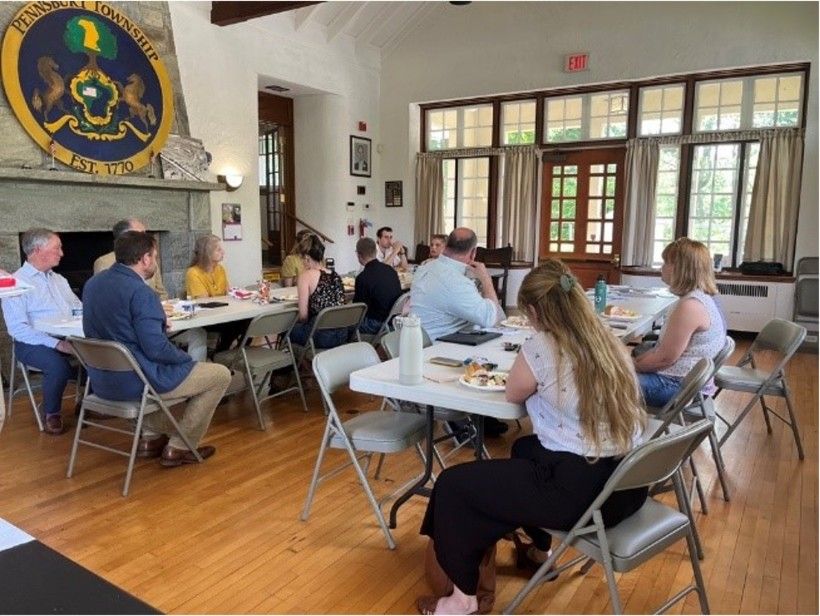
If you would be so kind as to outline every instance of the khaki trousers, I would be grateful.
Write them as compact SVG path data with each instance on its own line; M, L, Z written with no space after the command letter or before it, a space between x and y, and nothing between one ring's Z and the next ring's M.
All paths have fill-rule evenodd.
M162 400L188 399L179 426L190 440L193 446L197 447L208 428L216 407L222 398L231 380L230 370L221 364L197 362L189 375L178 387L161 395ZM165 414L159 411L146 416L144 420L144 436L166 434L170 437L168 445L178 449L187 449L186 445L176 432Z

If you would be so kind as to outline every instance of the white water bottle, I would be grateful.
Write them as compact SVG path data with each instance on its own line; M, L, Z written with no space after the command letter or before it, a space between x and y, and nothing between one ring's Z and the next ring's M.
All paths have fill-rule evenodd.
M420 321L417 316L411 314L405 317L400 317L396 319L400 328L399 351L399 382L403 385L417 385L422 383L423 379L422 373L423 357L422 349L423 345Z

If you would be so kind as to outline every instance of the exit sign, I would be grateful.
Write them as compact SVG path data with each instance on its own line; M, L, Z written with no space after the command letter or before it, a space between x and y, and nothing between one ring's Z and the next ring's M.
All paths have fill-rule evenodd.
M577 72L589 70L589 53L585 52L583 53L578 53L567 55L565 56L564 71L567 72Z

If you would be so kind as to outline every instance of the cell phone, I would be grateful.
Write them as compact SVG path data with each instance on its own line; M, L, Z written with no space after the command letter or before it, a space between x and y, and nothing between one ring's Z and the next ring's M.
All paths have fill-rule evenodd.
M452 367L462 367L464 363L460 360L451 358L443 357L432 357L429 361L434 364L442 365Z

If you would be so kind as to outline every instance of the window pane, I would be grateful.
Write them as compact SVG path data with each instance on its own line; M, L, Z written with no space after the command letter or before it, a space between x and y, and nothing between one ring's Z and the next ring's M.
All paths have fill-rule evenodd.
M427 147L430 151L452 149L463 147L484 147L492 145L492 104L467 106L447 109L428 110L426 115Z
M802 97L802 74L783 74L771 76L754 78L754 94L752 126L758 128L781 126L799 126Z
M695 113L695 126L697 131L729 130L741 128L741 109L744 93L744 80L735 78L723 80L701 82L697 84L696 90Z
M452 218L454 227L463 226L469 227L475 231L479 245L487 246L488 195L489 191L489 160L485 157L480 158L468 158L458 159L458 195L455 201L455 211ZM479 118L477 111L472 117ZM450 214L445 207L445 215Z
M680 146L660 146L659 161L656 189L655 210L655 223L653 253L653 265L662 265L661 252L664 247L674 239L675 221L677 212L678 192L678 182L680 167Z
M629 106L629 90L620 90L546 99L544 113L545 117L544 128L545 133L544 137L547 142L563 142L594 139L626 138Z
M536 103L533 99L528 101L517 101L502 104L502 145L508 145L531 144L535 143L535 109Z
M688 236L706 244L713 256L717 254L728 255L734 226L734 206L738 189L737 180L740 169L740 144L722 144L717 146L695 146L694 157L699 169L690 189L690 209L688 227Z
M640 93L639 124L639 135L668 134L677 134L681 132L683 107L684 84L675 84L675 85L641 88Z

